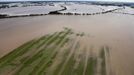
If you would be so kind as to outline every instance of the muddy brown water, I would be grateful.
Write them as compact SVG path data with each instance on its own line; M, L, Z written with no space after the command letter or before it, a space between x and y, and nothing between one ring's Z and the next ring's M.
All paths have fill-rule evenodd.
M111 58L110 56L111 62L112 70L114 74L112 75L134 75L134 30L134 16L129 15L115 14L109 14L111 13L103 15L85 16L56 16L52 15L35 17L15 18L5 19L0 19L0 57L1 57L10 52L17 47L18 47L24 43L35 38L37 38L49 33L62 30L64 26L65 27L71 28L75 31L80 32L84 32L89 35L90 39L90 45L94 46L96 49L103 45L106 45L110 47L110 52Z

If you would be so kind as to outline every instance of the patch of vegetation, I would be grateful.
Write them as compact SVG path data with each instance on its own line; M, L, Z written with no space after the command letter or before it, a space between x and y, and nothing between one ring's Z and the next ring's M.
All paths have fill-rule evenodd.
M81 33L76 33L76 36L81 36L81 37L85 35L85 33L83 32Z
M56 68L52 74L53 75L59 75L60 70L61 71L64 64L69 54L71 49L73 46L72 44L70 48L69 46L69 48L64 51L66 51L63 56L62 58L64 58L60 63L60 65L59 63L57 68L56 66Z
M61 75L74 75L73 72L74 74L73 70L74 68L73 67L76 61L75 60L74 55L73 55L65 66L64 70Z
M6 14L0 14L0 18L5 18L9 16Z
M12 61L19 56L23 55L25 53L30 50L30 49L34 44L36 41L33 40L31 41L27 43L26 43L18 48L14 50L0 59L0 68L4 67L6 65Z
M23 45L17 48L11 52L0 59L0 74L4 74L4 72L7 72L14 71L16 72L12 75L46 75L48 71L49 67L50 67L54 64L57 57L58 52L62 50L62 47L66 47L66 44L70 42L71 40L72 44L71 42L72 45L65 50L64 54L62 54L62 60L58 63L60 64L56 64L57 66L53 71L52 75L60 75L58 74L65 75L82 75L84 70L85 64L85 55L83 55L83 53L78 56L80 59L79 63L78 64L77 68L74 67L75 64L76 66L76 62L78 62L74 56L75 56L75 52L79 49L81 45L79 41L77 41L77 44L75 40L70 38L70 35L75 35L77 34L73 32L72 29L65 27L64 26L64 30L59 32L54 32L56 33L46 35L37 39L31 40L30 42L26 43ZM87 62L87 66L86 68L85 75L95 75L96 66L97 60L96 62L96 58L92 57L90 57ZM102 57L103 61L101 65L104 66L105 62L104 63L105 59L104 52L101 52L100 57L101 59ZM82 36L81 37L85 35L85 33L81 32L83 33L78 33L78 36ZM67 60L65 59L69 59L69 61ZM72 51L73 48L73 53ZM102 68L103 69L104 71L104 68ZM103 75L103 70L102 72ZM71 51L71 55L70 53ZM73 40L75 41L72 41Z
M40 45L46 44L46 48L41 50L37 53L33 57L28 60L24 62L24 64L23 67L20 68L20 70L18 70L18 72L15 74L18 75L20 71L22 71L26 67L32 63L33 63L34 61L37 60L38 58L42 58L42 60L44 60L46 58L46 54L45 54L45 58L43 53L43 51L45 51L45 49L46 49L47 52L49 50L49 51L53 51L53 49L56 49L52 47L52 49L49 49L47 48L52 43L56 42L56 41L59 38L59 36L61 33L59 33L58 32L53 34L54 34L49 36L45 39L46 41L43 42L43 43L40 44ZM60 38L60 42L56 44L59 45L61 41L65 38ZM64 33L64 37L67 35L67 33ZM41 61L39 65L37 65L37 67L35 68L36 69L38 66L41 65ZM46 63L47 66L48 64L50 65L50 62ZM43 38L40 38L40 40L43 40L44 37ZM44 61L42 61L42 63L44 63ZM61 45L64 45L65 43ZM52 52L50 52L51 54ZM52 58L54 58L54 56ZM48 57L49 55L47 56ZM43 58L44 57L44 58ZM52 60L52 59L51 59ZM46 60L47 61L47 60Z
M106 65L105 52L105 47L102 47L100 54L100 58L102 59L101 66L101 75L106 75Z
M96 69L97 59L92 57L91 56L88 60L87 68L86 71L85 75L95 75L96 71L95 73Z

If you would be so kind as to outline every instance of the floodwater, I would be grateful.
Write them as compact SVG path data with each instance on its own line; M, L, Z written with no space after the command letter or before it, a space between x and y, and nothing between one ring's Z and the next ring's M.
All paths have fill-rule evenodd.
M80 32L84 32L90 36L90 39L91 45L95 47L96 49L101 46L106 45L110 47L110 58L112 70L113 75L134 75L134 30L134 17L130 15L114 14L109 13L109 14L100 15L88 16L57 16L51 15L35 17L16 18L4 19L0 19L0 57L1 57L10 52L17 47L18 47L24 43L35 38L37 38L46 34L61 30L65 27L71 28L75 31Z
M23 15L36 14L47 14L51 11L59 10L63 8L59 6L58 5L54 7L55 6L51 6L45 5L47 6L36 6L22 7L17 7L4 9L0 9L0 13L3 14L7 14L11 16L16 15Z

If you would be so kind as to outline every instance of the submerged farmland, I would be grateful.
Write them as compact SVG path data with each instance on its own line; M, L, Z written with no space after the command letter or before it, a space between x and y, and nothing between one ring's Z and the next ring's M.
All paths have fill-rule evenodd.
M134 10L131 6L118 6L113 4L108 6L109 5L101 5L100 3L100 5L89 3L85 4L87 3L75 2L43 2L38 4L37 2L37 5L35 1L35 3L30 2L32 3L28 3L26 4L24 3L16 4L16 7L10 6L13 4L10 4L10 3L5 6L9 6L6 8L0 8L0 18L7 18L22 17L37 16L54 15L96 15L110 13L114 13L125 14L134 15L133 9Z
M107 49L109 52L109 48L105 46L102 46L99 51L99 54L95 53L93 53L93 48L90 49L88 43L89 41L86 42L87 44L84 43L89 36L82 32L83 33L76 33L71 29L65 27L63 31L52 33L54 34L49 34L42 37L41 38L32 40L17 48L0 59L0 75L9 75L7 74L14 75L94 75L98 74L102 75L106 75L107 71L106 70L106 61L107 59L105 57Z
M133 60L134 54L134 20L134 16L133 18L134 12L133 3L112 3L84 2L43 2L38 1L36 2L32 2L24 3L26 2L2 4L0 6L0 75L134 75L134 58Z

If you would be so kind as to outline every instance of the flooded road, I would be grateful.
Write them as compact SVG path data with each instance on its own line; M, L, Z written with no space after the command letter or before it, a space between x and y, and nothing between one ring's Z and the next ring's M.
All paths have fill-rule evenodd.
M0 19L0 57L1 57L8 53L17 47L28 41L42 36L46 34L61 30L64 27L72 28L75 31L79 32L83 32L89 35L90 45L94 46L95 49L99 48L104 45L106 45L110 47L110 55L112 71L113 74L111 75L134 75L134 71L133 73L134 67L134 58L133 60L134 54L134 21L133 23L134 17L130 15L114 14L109 14L111 13L103 15L87 16L51 16L47 15L47 16L32 17L18 18L4 19Z

